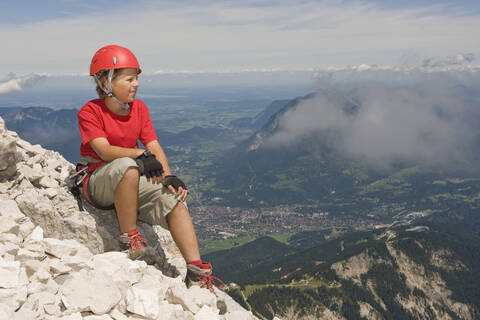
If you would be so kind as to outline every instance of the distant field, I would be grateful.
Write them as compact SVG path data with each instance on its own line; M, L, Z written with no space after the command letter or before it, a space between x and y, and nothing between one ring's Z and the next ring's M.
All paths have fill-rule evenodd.
M248 235L242 235L233 238L225 239L199 239L199 243L200 249L202 255L221 250L225 250L240 246L253 240L255 240Z
M267 236L269 236L276 240L280 242L288 245L290 239L293 234L294 233L283 233L279 234L271 234Z

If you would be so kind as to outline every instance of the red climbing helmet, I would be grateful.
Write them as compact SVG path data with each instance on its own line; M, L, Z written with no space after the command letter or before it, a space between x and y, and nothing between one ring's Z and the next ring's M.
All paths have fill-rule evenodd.
M112 69L130 68L134 68L138 69L138 74L142 73L141 72L138 61L134 54L128 49L124 47L116 45L108 45L98 50L94 55L91 62L90 69L90 75L93 76L98 72L105 69L109 70Z

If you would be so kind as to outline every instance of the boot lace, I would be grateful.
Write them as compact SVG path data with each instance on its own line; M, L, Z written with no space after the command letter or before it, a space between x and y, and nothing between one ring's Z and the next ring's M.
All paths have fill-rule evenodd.
M136 251L146 246L147 244L145 238L140 234L139 234L137 230L136 230L131 233L128 234L129 238L129 242L128 243L132 250L132 251Z
M199 277L200 282L200 286L201 288L205 288L209 290L216 295L216 294L213 287L215 287L221 290L224 289L225 285L222 280L221 280L217 277L216 277L211 274L203 275L205 274L200 274ZM218 285L214 282L217 281Z

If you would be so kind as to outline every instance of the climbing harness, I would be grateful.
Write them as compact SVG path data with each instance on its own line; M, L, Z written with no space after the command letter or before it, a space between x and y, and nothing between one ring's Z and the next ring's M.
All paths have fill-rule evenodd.
M115 208L113 204L109 206L102 206L96 203L95 202L88 188L89 180L92 174L97 168L106 163L107 162L101 161L97 162L91 162L86 165L81 164L77 164L76 168L76 172L71 175L67 178L67 184L71 193L73 194L77 201L80 210L84 212L81 195L83 195L88 202L93 206L98 209L103 210L111 210Z

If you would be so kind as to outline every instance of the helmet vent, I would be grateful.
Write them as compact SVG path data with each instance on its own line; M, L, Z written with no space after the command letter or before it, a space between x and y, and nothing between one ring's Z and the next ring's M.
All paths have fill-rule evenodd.
M113 58L113 64L116 65L117 59L115 55Z

